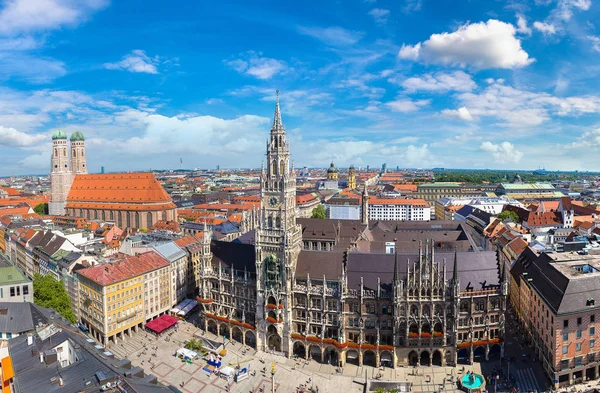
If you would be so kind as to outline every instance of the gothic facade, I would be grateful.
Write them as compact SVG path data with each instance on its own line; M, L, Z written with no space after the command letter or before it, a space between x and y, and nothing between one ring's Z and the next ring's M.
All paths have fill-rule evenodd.
M204 328L265 351L272 351L287 356L296 356L342 366L348 363L391 366L424 364L449 365L502 355L503 349L506 279L500 276L495 252L480 252L462 224L455 221L415 222L370 221L364 212L361 219L340 221L297 218L295 214L295 174L277 100L274 119L267 148L267 160L261 176L261 216L254 245L211 241L209 230L205 231L197 278ZM363 205L369 205L366 187L363 192Z

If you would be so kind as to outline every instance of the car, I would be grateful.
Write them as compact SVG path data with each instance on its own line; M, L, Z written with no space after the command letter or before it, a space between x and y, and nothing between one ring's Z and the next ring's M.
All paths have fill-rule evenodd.
M528 356L527 354L522 354L522 356L521 357L523 362L527 362Z

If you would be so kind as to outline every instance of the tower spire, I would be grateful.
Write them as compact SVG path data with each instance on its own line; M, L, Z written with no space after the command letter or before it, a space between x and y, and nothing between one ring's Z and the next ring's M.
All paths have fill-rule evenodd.
M454 263L453 268L453 284L456 285L457 285L458 281L458 271L457 252L457 247L455 247Z
M279 91L277 88L276 93L276 106L274 115L274 119L272 127L272 131L283 131L285 130L283 124L281 117L281 113L279 99Z
M396 284L399 279L399 273L398 258L397 245L396 246L397 240L398 239L394 238L394 252L395 256L394 261L394 268L393 279Z

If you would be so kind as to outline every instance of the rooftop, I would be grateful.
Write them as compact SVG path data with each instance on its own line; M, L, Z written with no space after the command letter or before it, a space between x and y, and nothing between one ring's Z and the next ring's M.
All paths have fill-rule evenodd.
M135 277L162 267L169 266L169 261L164 258L156 252L152 251L134 256L128 256L115 262L99 265L85 269L80 270L76 273L103 286L108 285Z

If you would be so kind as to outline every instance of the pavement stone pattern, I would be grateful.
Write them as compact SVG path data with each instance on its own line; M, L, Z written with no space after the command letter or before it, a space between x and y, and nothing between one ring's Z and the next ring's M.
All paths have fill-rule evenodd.
M467 366L449 367L402 367L395 369L366 366L360 367L349 364L339 374L334 366L313 361L290 359L277 355L265 353L258 353L252 348L233 342L226 343L227 354L223 360L223 365L235 366L239 363L243 366L248 366L257 374L237 383L233 382L233 377L229 382L216 376L208 374L201 368L207 363L201 359L190 365L175 357L174 353L196 334L221 342L222 338L196 328L190 323L182 321L176 331L169 336L156 337L143 331L138 332L116 344L112 344L108 349L118 357L131 359L132 365L142 367L146 374L155 374L163 384L170 384L187 393L208 392L227 392L227 385L231 393L260 393L261 387L265 386L264 393L271 392L271 363L276 363L275 384L277 392L294 393L299 385L303 384L307 387L318 388L320 393L333 392L353 393L364 392L364 385L366 378L370 379L379 375L381 381L407 381L413 383L412 392L421 393L430 392L459 393L456 385L448 381L451 376L462 376L468 370L481 374L482 370L479 363ZM154 356L154 347L158 347Z

